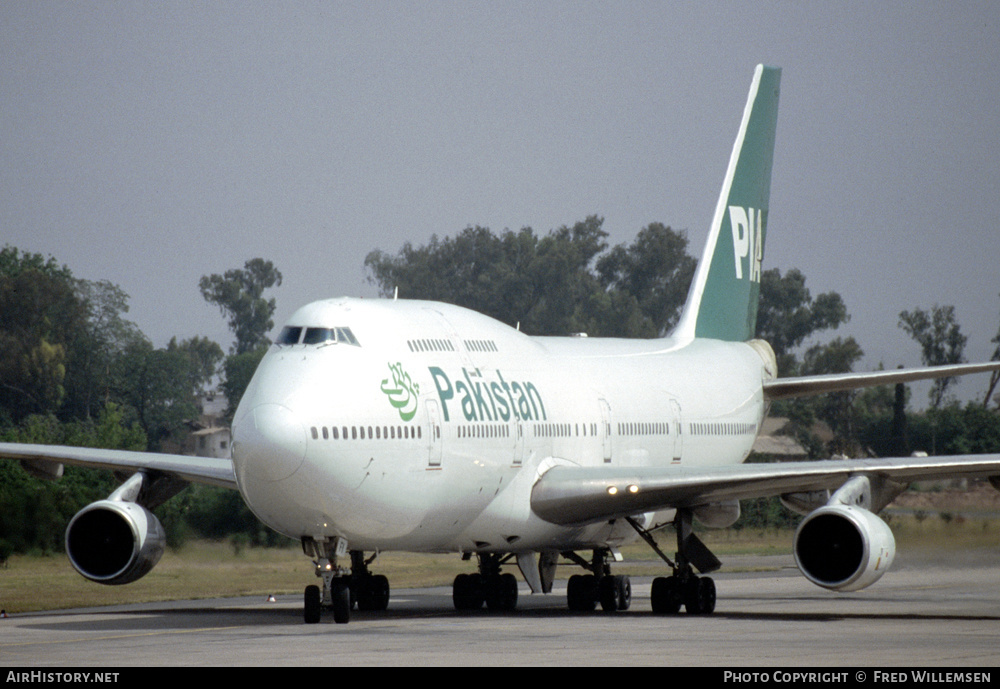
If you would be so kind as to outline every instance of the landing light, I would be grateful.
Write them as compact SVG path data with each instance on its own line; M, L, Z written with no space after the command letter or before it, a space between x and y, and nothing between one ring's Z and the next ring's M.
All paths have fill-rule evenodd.
M635 494L638 493L638 486L634 485L630 485L628 488L628 492L631 494Z
M608 494L612 496L616 495L618 492L618 488L615 486L609 486L607 490Z

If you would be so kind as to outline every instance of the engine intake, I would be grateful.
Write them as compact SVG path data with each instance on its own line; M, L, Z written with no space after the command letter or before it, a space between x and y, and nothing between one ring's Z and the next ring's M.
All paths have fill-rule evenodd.
M798 567L809 580L822 587L839 591L857 591L874 583L889 569L895 554L895 540L887 524L872 512L859 507L843 504L826 506L812 512L800 525L795 534L794 553Z
M156 516L138 503L107 499L90 504L74 516L67 528L65 541L67 554L74 568L86 578L102 584L115 585L133 582L148 573L158 562L165 549L165 531Z

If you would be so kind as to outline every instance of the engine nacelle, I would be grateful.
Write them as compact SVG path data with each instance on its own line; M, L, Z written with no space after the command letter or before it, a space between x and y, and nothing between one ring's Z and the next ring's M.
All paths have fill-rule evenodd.
M65 541L67 554L74 568L86 578L99 583L113 585L130 583L147 574L158 562L165 549L165 533L158 519L147 509L133 502L109 499L92 503L75 515L67 528Z
M709 528L727 528L735 523L739 519L741 512L739 500L727 501L702 505L693 508L692 513L695 519Z
M859 507L841 504L826 506L816 510L803 520L795 534L794 553L798 567L809 580L822 587L839 591L856 591L873 584L887 571L895 556L895 540L887 524L872 512Z

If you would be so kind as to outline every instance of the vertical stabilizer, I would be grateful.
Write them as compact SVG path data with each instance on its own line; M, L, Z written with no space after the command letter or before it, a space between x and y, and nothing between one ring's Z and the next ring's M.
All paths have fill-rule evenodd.
M772 162L776 127L780 74L780 69L757 65L740 127L733 149L703 255L699 263L681 317L672 335L685 342L696 337L745 342L754 337L758 304L761 269L767 225Z

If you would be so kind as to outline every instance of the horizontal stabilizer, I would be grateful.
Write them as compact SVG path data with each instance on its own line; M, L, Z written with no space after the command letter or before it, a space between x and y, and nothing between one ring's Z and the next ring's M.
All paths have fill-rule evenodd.
M769 401L863 388L940 378L995 371L1000 370L1000 361L976 364L960 364L934 367L855 373L833 374L772 379L763 383L764 394Z

